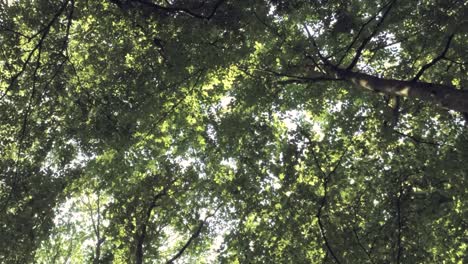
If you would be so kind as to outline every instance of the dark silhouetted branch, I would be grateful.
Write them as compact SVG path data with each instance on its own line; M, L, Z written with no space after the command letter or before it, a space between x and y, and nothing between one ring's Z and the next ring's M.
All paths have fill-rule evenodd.
M423 75L425 71L434 65L439 61L445 57L445 55L450 47L451 42L454 36L454 34L451 34L448 38L445 46L444 49L441 54L440 54L430 62L422 67L415 76L412 80L414 82L418 80Z
M205 223L206 222L201 220L199 225L198 226L195 230L195 231L181 249L171 258L165 263L167 264L171 264L176 260L182 256L185 251L196 238L198 238L201 233L203 226L204 228Z
M317 211L316 216L318 223L321 235L328 253L332 256L335 262L339 264L341 263L332 247L326 234L326 231L322 221L322 213L324 208L326 204L328 192L328 186L331 176L335 173L337 169L341 164L346 152L341 155L339 159L333 166L332 170L328 174L324 171L316 154L312 147L310 147L311 153L316 166L320 173L322 178L324 193L320 201L319 207ZM301 135L302 134L307 138L309 142L314 142L310 138L309 134L305 131L302 131Z
M375 263L374 262L372 258L372 255L370 253L364 246L361 241L356 229L357 228L353 228L353 234L354 234L359 247L361 248L368 258L371 263Z
M393 5L396 1L397 0L392 0L391 2L387 4L387 8L381 18L372 32L361 44L358 48L354 57L352 61L348 67L346 68L349 70L353 69L354 67L357 63L360 58L362 53L364 49L373 37L377 34L386 18L390 12L391 8L392 9Z
M10 80L9 85L4 92L4 93L0 98L1 101L8 93L19 78L26 70L27 67L37 50L40 55L44 42L50 30L53 25L62 14L67 6L69 1L68 0L63 2L59 10L55 13L53 17L46 26L29 38L32 39L41 34L41 36L38 42L34 47L28 54L27 58L23 63L21 69L17 73L12 76ZM36 67L34 71L37 72L38 68Z
M197 13L190 9L186 7L178 6L172 6L170 5L166 6L154 3L154 2L146 0L132 0L124 2L117 0L111 0L109 1L115 4L122 9L127 9L135 7L133 4L134 3L140 4L143 7L150 8L154 10L163 12L168 13L184 13L192 17L200 19L208 20L212 19L218 9L226 0L220 0L215 3L211 11L208 15L200 14L202 13Z
M366 27L373 21L375 20L379 13L381 13L388 5L392 3L391 1L383 6L371 17L364 23L362 25L359 30L357 34L352 41L347 47L344 53L344 54L338 62L337 65L338 66L340 65L346 56L357 41Z
M403 133L397 130L393 130L393 132L399 135L406 137L410 139L416 143L421 144L426 144L436 146L440 146L443 144L427 141L422 139L414 136Z
M136 259L136 263L139 264L143 263L144 252L143 251L143 247L147 233L148 224L150 221L153 210L156 208L158 200L159 200L163 197L166 196L169 189L175 181L177 179L173 179L169 184L165 186L162 190L153 196L144 216L143 222L141 226L140 225L140 230L139 234L137 238L137 243L135 255Z

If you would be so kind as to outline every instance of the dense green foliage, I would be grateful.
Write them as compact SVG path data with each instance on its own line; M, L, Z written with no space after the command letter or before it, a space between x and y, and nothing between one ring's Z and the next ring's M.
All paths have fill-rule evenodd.
M468 263L468 132L466 128L468 76L468 3L458 0L314 0L308 1L160 0L26 0L0 2L0 263Z

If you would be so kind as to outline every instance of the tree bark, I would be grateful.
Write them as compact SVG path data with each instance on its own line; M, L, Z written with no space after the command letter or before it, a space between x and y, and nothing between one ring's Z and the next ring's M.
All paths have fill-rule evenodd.
M333 70L339 78L349 81L359 87L373 91L390 95L412 98L417 98L426 102L430 102L447 109L463 113L468 113L468 91L457 89L454 87L446 85L414 81L406 81L391 79L381 78L370 75L337 68L331 70Z
M167 195L167 192L170 187L175 180L172 180L170 184L165 187L162 191L153 196L148 208L147 207L146 213L142 222L139 233L137 233L136 242L135 259L135 263L137 264L141 264L143 263L144 255L144 251L143 247L147 233L148 223L149 225L152 213L152 211L156 208L157 204L157 201L164 196Z

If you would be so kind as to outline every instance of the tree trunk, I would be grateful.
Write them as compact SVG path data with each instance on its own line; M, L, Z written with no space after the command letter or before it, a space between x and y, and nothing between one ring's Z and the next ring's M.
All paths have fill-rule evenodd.
M145 239L146 233L146 224L144 224L142 230L142 234L138 237L137 242L136 254L135 256L136 260L135 263L138 264L142 264L143 262L143 254L144 256L143 249L143 244Z

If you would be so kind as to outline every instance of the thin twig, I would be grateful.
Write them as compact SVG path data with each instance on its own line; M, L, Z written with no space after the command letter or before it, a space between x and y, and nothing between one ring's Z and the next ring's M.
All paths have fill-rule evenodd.
M341 155L339 159L334 165L332 170L327 174L323 169L312 147L310 147L311 153L317 168L320 172L322 176L323 185L324 193L320 201L319 208L318 208L316 216L318 223L321 235L324 241L325 247L326 245L327 250L333 258L335 262L339 264L341 263L334 251L327 237L325 228L322 221L322 212L327 200L328 190L328 186L330 178L336 171L340 165L346 153L346 151ZM303 134L310 142L312 142L308 134L305 131Z
M202 70L197 71L198 76L197 77L194 84L193 85L189 91L184 95L176 102L172 106L169 110L163 113L160 117L160 118L155 121L150 129L150 133L162 122L173 112L174 112L177 107L192 93L198 85L205 70L201 69Z

